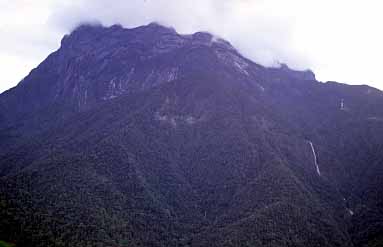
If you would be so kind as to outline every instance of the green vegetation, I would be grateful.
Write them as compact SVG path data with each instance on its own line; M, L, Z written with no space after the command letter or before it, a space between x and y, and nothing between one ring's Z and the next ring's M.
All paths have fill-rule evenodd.
M259 66L245 59L226 43L213 42L205 35L185 36L183 40L171 30L151 26L148 32L144 27L128 31L119 28L83 27L63 40L63 47L51 55L18 86L0 96L0 238L19 247L104 247L137 246L282 247L376 247L381 245L383 233L383 124L383 93L368 87L316 82L311 73ZM321 173L317 174L309 141L313 143ZM338 106L343 98L344 110Z
M4 241L1 241L0 239L0 247L15 247L15 245L8 243Z

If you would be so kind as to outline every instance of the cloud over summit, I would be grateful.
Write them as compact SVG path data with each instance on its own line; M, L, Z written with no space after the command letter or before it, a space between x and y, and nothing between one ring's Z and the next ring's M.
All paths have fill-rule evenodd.
M383 55L383 33L379 24L383 22L381 12L383 3L378 0L288 0L195 0L191 1L181 0L83 0L73 1L51 0L22 0L0 1L0 66L3 72L0 78L0 92L14 85L45 57L59 46L61 37L81 23L97 22L107 26L117 24L130 28L154 22L173 27L180 33L193 33L199 31L207 31L229 41L245 56L265 66L274 66L284 62L294 69L312 69L316 74L318 79L323 81L332 80L354 84L368 84L383 89L383 77L380 66Z
M51 19L58 27L69 30L79 23L97 21L107 26L119 23L126 27L133 27L147 24L154 21L164 25L174 27L179 33L191 33L199 31L207 31L228 40L246 56L261 64L268 66L276 65L281 62L286 63L295 68L305 69L309 67L308 61L292 44L294 21L289 15L280 15L281 9L275 9L268 3L271 1L257 0L196 0L190 1L168 0L132 0L128 2L120 0L109 1L99 0L82 0L76 5L60 6L61 10Z

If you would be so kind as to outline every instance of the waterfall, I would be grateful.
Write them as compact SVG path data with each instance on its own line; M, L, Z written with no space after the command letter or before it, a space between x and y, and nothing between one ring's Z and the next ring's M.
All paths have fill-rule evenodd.
M321 175L320 172L318 164L317 159L316 153L312 142L310 141L308 141L310 145L314 158L314 162L316 167L316 170L319 176Z

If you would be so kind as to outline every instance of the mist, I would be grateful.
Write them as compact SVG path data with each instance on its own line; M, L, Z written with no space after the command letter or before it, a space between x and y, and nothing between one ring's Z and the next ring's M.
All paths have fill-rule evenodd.
M45 0L34 2L27 0L15 0L7 3L0 2L0 66L3 71L0 81L0 92L15 85L48 55L59 47L61 38L82 23L96 22L107 26L118 24L130 28L155 22L174 28L181 34L187 34L199 31L206 31L229 41L241 53L255 62L267 66L277 66L282 62L292 68L300 70L309 69L313 70L320 81L337 81L352 84L367 84L383 89L383 76L380 72L380 61L383 54L383 34L380 25L383 21L380 11L383 7L379 0L324 0L320 1L306 0L201 0L186 1L174 0L81 0L77 1Z
M281 63L285 63L296 69L305 69L311 67L308 58L293 46L294 18L283 13L284 5L282 1L246 0L196 0L190 1L168 0L130 0L129 2L121 0L106 1L102 0L83 0L78 5L59 6L59 10L50 20L59 28L70 31L80 23L87 22L99 22L105 26L109 26L117 23L129 28L147 24L151 22L157 22L163 25L175 28L179 33L186 34L201 31L206 31L229 41L243 54L254 61L266 66L277 66ZM280 2L279 8L275 8L276 2Z

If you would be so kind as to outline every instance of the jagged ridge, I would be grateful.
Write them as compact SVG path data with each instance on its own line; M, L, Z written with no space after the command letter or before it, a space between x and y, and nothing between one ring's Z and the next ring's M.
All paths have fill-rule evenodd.
M366 246L381 242L383 180L381 170L383 102L381 92L367 86L351 86L335 83L319 83L311 71L294 71L285 66L278 68L265 68L243 57L230 44L207 33L180 35L170 28L152 24L132 29L119 27L81 26L63 39L61 48L51 55L16 87L0 96L0 205L1 209L0 239L16 242L18 246L115 246L188 246Z

